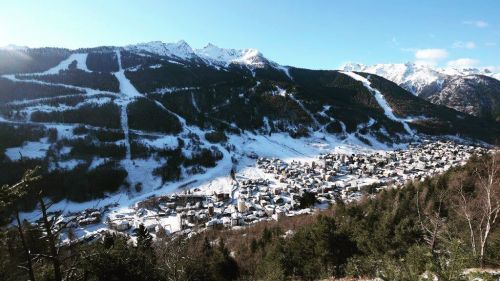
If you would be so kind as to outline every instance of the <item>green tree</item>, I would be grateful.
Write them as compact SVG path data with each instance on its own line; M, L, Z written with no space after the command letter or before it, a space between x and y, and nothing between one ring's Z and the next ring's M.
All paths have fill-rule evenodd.
M19 202L28 194L29 188L34 182L40 179L40 177L36 175L38 169L36 168L25 172L21 180L12 186L7 185L3 185L0 190L0 209L2 212L8 209L12 208L17 225L16 225L21 242L26 261L26 266L24 267L28 272L30 280L35 281L35 276L33 268L33 257L26 241L24 228L19 215Z
M145 227L143 224L140 224L137 233L137 248L143 250L150 249L152 245L152 241L153 237Z

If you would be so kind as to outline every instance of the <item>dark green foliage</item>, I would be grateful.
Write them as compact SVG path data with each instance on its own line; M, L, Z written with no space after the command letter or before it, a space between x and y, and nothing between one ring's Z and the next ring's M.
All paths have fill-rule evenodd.
M43 112L39 111L33 112L30 119L35 122L46 122L69 123L79 123L110 128L120 128L120 109L115 103L107 103L102 105L87 104L75 109L63 111Z
M326 126L326 128L327 132L335 134L339 134L343 132L342 127L340 123L341 122L335 121L330 123Z
M110 161L92 170L88 169L88 163L83 163L79 165L74 169L70 171L62 170L56 170L51 172L47 172L47 164L36 160L26 160L22 162L12 162L8 161L0 162L0 172L1 184L12 184L17 181L26 169L38 165L42 165L42 180L34 184L33 189L43 187L45 194L54 201L58 201L64 199L80 202L103 197L108 192L116 192L124 183L127 173L124 169L119 166L117 162ZM19 205L22 210L31 210L35 207L37 192L29 193Z
M219 143L227 141L227 137L224 132L225 131L211 131L213 132L209 132L205 133L205 137L209 142L214 143Z
M141 66L146 68L152 65L155 65L165 63L165 59L159 56L154 54L150 54L147 56L139 55L136 53L131 52L127 51L122 51L121 54L122 66L124 69L134 67Z
M118 65L117 58L115 52L89 52L86 63L89 70L93 71L102 72L118 72Z
M194 256L194 262L189 264L187 271L191 272L192 276L191 280L212 280L214 281L219 280L224 281L237 280L240 275L239 268L237 262L229 255L229 251L226 247L222 238L220 238L218 245L214 247L208 243L203 243L202 251L198 251Z
M89 128L84 125L78 125L73 128L73 134L78 135L87 135L92 138L99 141L100 142L115 142L124 139L124 134L122 130L116 129L105 129Z
M136 183L134 187L135 187L135 191L139 193L140 192L142 191L143 187L142 188L142 183Z
M149 158L154 150L150 148L151 147L145 145L141 142L137 141L132 141L131 143L130 141L131 149L131 155L133 159L142 158Z
M142 71L134 71L136 72L127 71L125 74L139 91L145 93L150 93L162 88L173 87L186 87L209 86L217 84L244 83L247 77L241 75L243 70L235 69L235 71L228 71L218 70L210 66L203 64L192 64L188 67L174 63L164 62L160 68L143 68Z
M314 206L314 205L316 202L316 194L309 192L304 192L300 198L299 199L300 208L308 208Z
M213 147L210 149L204 148L197 152L193 152L191 158L185 160L184 164L187 166L196 165L196 164L201 165L205 167L215 167L217 161L223 158L223 155L217 148Z
M34 49L29 49L21 51L15 50L8 50L4 49L0 50L0 74L30 73L38 72L42 72L56 66L70 55L70 51L66 49L56 48L38 48Z
M51 83L56 83L76 86L102 90L102 91L119 92L119 83L117 79L110 73L98 72L88 72L78 69L73 69L69 68L71 69L61 71L57 74L51 75L23 76L17 78L24 79L32 79L44 81Z
M90 136L94 136L101 142L115 142L124 139L124 135L123 131L109 130L100 129L92 131L91 132Z
M86 159L95 156L106 157L110 157L117 160L124 158L126 150L124 145L120 145L108 143L104 143L98 144L94 143L91 139L87 138L83 139L76 139L65 142L72 146L70 154L73 157Z
M152 235L148 231L143 224L140 224L138 229L137 230L137 246L140 250L144 251L151 250L153 239Z
M261 248L263 259L258 266L257 271L257 275L264 279L281 280L296 277L302 280L315 280L322 277L339 276L343 276L344 272L344 268L347 260L357 253L357 247L354 241L347 235L338 230L334 218L323 216L319 216L313 224L301 228L289 239L281 239L279 231L275 232L265 228L259 241ZM253 252L257 254L255 245Z
M47 130L48 140L51 143L53 143L57 141L58 139L58 130L54 128L51 128Z
M222 159L223 155L217 148L213 147L211 149L203 148L197 152L193 152L191 158L186 158L182 152L181 145L179 147L173 150L164 150L158 153L159 156L168 157L167 162L160 167L156 168L154 172L155 176L160 176L164 182L166 181L179 180L181 177L181 166L183 165L187 167L189 166L200 165L206 167L214 167L218 160Z
M179 180L181 175L181 166L185 159L184 155L182 153L182 149L178 148L169 152L169 157L166 163L159 167L154 170L154 174L161 177L163 181Z
M128 120L129 126L132 129L160 132L171 134L178 134L181 130L181 126L177 117L164 110L152 101L148 99L142 98L128 105L127 112L129 116Z
M288 77L284 71L276 69L272 67L267 66L263 68L257 68L255 71L255 77L261 79L266 80L270 80L282 82L290 82L290 78Z
M197 125L203 128L207 127L205 113L199 113L194 106L192 100L194 98L196 102L200 96L200 90L180 90L175 92L163 95L159 94L148 94L148 98L149 97L160 102L160 103L171 111L176 113L185 118L187 123Z
M18 266L21 264L26 264L26 258L23 253L22 244L20 240L18 230L13 228L0 231L0 241L3 241L0 245L0 279L7 281L15 281L28 280L28 275L26 270ZM46 239L40 239L43 235L41 229L25 222L22 224L24 237L28 247L33 255L44 254L47 247ZM36 276L42 279L43 274L46 272L42 265L35 265L34 271L35 269Z
M0 123L0 160L4 158L4 153L6 148L22 146L25 141L36 141L43 137L45 137L47 133L45 129L39 126L26 124L16 125L5 123Z
M123 237L118 236L113 239L112 247L109 243L97 243L92 249L94 256L90 259L85 259L82 270L86 275L88 280L111 281L133 280L136 281L147 281L164 280L161 276L160 272L155 268L154 259L148 254L137 248L131 247Z
M73 134L77 135L81 135L85 134L89 132L89 129L87 128L83 125L80 125L73 128Z
M92 199L101 198L108 192L116 192L124 183L127 173L123 168L119 167L117 162L108 162L99 166L92 170L88 170L88 165L81 165L70 171L58 170L45 174L40 182L40 186L44 186L44 193L56 202L63 199L67 199L78 202L88 201Z
M0 78L0 103L9 102L15 100L25 100L42 98L49 97L61 96L75 94L83 94L83 92L78 90L57 86L53 86L36 84L25 82L14 82L9 80L5 78Z
M258 244L256 240L254 239L252 239L252 241L250 245L250 249L253 255L254 253L255 255L255 253L258 249Z

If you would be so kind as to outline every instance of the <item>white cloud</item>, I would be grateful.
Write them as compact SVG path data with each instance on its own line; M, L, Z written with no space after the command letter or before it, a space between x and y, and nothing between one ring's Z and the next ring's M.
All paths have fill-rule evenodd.
M448 56L448 52L444 49L419 49L415 51L416 64L431 65L435 65L440 61L447 58Z
M475 42L471 41L464 42L462 41L455 41L452 46L454 48L459 48L474 49L476 46Z
M458 59L449 61L448 64L449 67L458 68L467 68L477 66L479 63L479 61L474 59L468 58L460 58Z
M429 60L438 60L446 58L448 56L448 52L444 49L418 49L415 54L416 59Z
M484 28L488 26L489 24L486 22L482 20L472 20L474 21L468 20L470 21L464 21L463 24L470 25L472 25L479 28Z

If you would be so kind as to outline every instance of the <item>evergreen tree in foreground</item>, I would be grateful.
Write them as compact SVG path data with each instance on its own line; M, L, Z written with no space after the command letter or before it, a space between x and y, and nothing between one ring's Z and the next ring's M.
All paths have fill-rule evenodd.
M152 244L152 241L153 237L145 227L143 224L140 224L138 229L137 236L137 247L141 249L150 249Z

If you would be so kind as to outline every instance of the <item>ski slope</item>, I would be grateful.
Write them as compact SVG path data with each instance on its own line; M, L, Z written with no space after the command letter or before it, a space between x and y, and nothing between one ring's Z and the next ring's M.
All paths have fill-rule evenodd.
M61 62L56 66L46 71L39 73L34 74L37 75L53 75L57 74L61 71L68 70L70 65L75 61L76 61L76 68L82 70L86 72L91 72L87 67L86 61L88 56L88 54L84 53L75 53L77 54L72 54L66 59Z
M366 78L360 75L353 72L339 71L342 73L358 81L362 82L365 87L373 94L376 100L380 107L384 110L384 114L390 119L397 122L401 123L408 134L412 136L415 134L411 129L407 123L405 119L395 116L392 109L380 91L376 89L371 86L371 82Z

